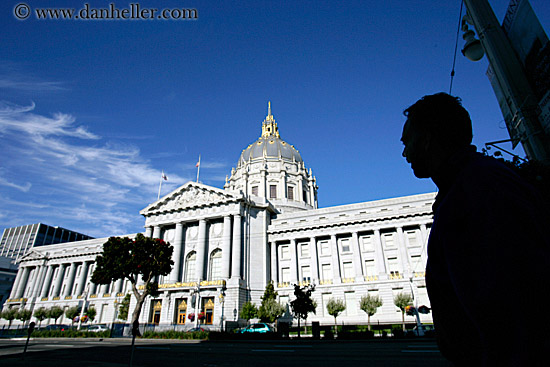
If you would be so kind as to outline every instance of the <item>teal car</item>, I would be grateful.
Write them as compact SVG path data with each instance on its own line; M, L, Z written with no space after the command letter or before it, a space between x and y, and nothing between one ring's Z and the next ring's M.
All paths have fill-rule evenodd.
M273 328L267 324L263 323L254 323L241 330L241 333L269 333L274 332Z

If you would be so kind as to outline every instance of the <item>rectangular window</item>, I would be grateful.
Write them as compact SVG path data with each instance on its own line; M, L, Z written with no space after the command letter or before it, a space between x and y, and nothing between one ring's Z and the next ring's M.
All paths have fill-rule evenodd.
M281 260L291 259L290 258L290 253L289 246L287 245L283 245L285 246L280 246L280 256Z
M344 262L343 265L343 272L344 278L351 279L349 278L354 278L354 274L353 263L351 262Z
M279 296L279 303L284 306L288 305L289 303L289 296Z
M399 274L399 266L398 261L396 257L391 257L393 258L388 258L388 268L391 275L398 276Z
M373 236L369 235L367 236L362 236L361 239L361 243L362 251L365 252L370 252L374 251L374 249Z
M270 198L275 199L277 198L277 186L275 185L271 185L269 186L270 190Z
M281 282L286 283L290 282L290 268L282 268L281 271Z
M288 188L288 200L294 200L294 188L290 186Z
M311 281L311 275L310 266L302 266L301 268L302 276L302 280L305 281Z
M187 304L186 299L178 299L176 305L177 303L176 314L176 323L179 324L185 324L187 311Z
M394 234L392 233L387 233L382 236L383 238L384 243L385 247L390 248L394 247Z
M377 274L377 273L374 260L365 260L365 270L366 276L376 276Z
M306 258L310 256L309 249L309 244L307 243L302 243L304 244L300 244L300 256L304 258Z
M343 253L350 253L351 251L350 243L351 243L350 239L348 238L343 238L345 239L340 239L340 244L342 252Z
M331 254L330 249L330 244L328 240L322 240L324 241L319 241L320 255L322 256L329 255Z
M406 236L408 240L410 248L411 247L415 247L419 246L419 242L417 236L417 231L413 230L406 232Z
M332 297L333 296L329 293L323 293L321 297L322 297L322 311L324 316L330 316L328 313L326 306L329 301Z
M353 316L357 315L357 303L355 295L355 292L346 292L345 291L344 296L346 307L345 314L348 316Z
M258 186L253 186L252 189L252 195L258 196Z
M331 264L323 264L321 268L322 270L322 279L324 280L328 280L333 278L333 276L331 268Z

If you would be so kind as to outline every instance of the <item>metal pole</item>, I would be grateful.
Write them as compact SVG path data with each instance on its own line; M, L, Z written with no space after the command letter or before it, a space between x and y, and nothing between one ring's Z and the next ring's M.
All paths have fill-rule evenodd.
M472 22L476 30L486 54L490 65L505 96L506 103L505 110L501 109L505 118L512 140L520 140L529 159L538 160L546 164L550 164L550 136L545 133L536 112L539 108L537 100L524 72L523 67L508 40L487 0L464 0L469 18ZM506 108L510 111L511 115L505 112Z

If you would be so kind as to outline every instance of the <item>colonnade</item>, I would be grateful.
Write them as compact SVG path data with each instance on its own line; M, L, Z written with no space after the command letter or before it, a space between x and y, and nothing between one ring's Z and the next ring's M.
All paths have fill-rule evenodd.
M382 279L391 275L388 263L388 256L398 259L399 268L398 272L405 277L412 276L414 271L412 267L411 256L408 241L405 237L403 225L387 228L377 228L366 232L362 229L311 235L295 233L290 236L270 241L271 257L271 279L275 284L283 282L281 271L283 263L285 267L290 266L290 278L285 283L293 284L301 281L300 266L309 266L311 273L311 279L315 280L326 281L326 274L321 274L321 265L330 263L332 270L332 278L327 281L331 283L352 282L373 279L373 274L367 274L365 260L372 260L376 267L376 278ZM407 229L413 227L420 235L420 243L421 249L416 249L416 256L420 256L424 265L426 260L426 248L422 245L427 242L428 236L427 222L415 226L407 225ZM392 233L396 236L397 246L390 248L384 247L382 237L383 233ZM354 277L349 279L342 275L344 262L353 262ZM319 246L321 241L327 241L330 248L330 256L326 256L322 259ZM369 236L372 243L372 250L361 249L360 237ZM300 259L299 247L302 243L309 245L309 256ZM338 240L350 239L350 251L344 253ZM280 246L289 246L289 258L286 262L281 257Z
M222 253L222 262L220 278L225 279L241 277L242 269L242 218L240 214L234 214L223 216L223 227L221 241L219 248ZM193 281L200 281L208 278L209 264L209 258L215 248L210 248L207 237L208 223L208 219L203 218L198 221L198 234L194 249L196 253L195 272ZM185 231L190 222L179 222L175 223L175 237L172 244L174 248L173 257L174 265L170 274L167 280L171 283L183 281L190 281L190 279L184 279L185 263L185 258L191 250L186 248ZM149 237L158 238L163 238L163 226L174 226L174 223L166 225L147 226L145 235Z

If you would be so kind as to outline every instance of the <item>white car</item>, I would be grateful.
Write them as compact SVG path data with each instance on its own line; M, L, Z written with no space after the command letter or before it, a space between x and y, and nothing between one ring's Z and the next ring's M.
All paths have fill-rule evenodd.
M87 331L92 332L96 332L94 333L101 332L110 331L110 330L107 326L103 325L92 325L88 327Z

